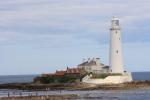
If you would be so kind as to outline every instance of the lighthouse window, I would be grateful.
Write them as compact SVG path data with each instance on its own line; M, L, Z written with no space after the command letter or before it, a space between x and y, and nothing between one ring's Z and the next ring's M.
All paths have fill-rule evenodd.
M118 50L115 52L118 53Z
M117 35L117 30L116 33Z
M119 25L119 20L116 20L115 23L118 27Z

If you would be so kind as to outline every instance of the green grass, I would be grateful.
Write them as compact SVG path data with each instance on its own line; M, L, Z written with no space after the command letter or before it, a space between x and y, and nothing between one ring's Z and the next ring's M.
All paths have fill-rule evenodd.
M93 73L92 78L99 78L103 79L107 77L108 76L122 76L122 74L120 73L105 73L103 74L94 74Z
M34 81L35 83L39 81L39 82L44 84L55 83L72 83L78 81L80 81L80 78L75 76L70 76L72 75L68 76L58 77L52 76L38 77L34 79Z

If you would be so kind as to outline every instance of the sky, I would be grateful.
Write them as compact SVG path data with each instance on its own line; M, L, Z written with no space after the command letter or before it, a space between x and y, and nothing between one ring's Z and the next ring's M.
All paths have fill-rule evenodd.
M109 48L110 22L113 16L117 16L120 20L121 28L122 42L124 65L124 69L131 72L140 71L150 71L150 26L150 0L0 0L0 75L9 75L28 74L32 74L51 73L58 69L59 70L64 70L67 66L72 67L76 67L80 62L81 64L83 58L95 57L99 57L102 63L109 65Z

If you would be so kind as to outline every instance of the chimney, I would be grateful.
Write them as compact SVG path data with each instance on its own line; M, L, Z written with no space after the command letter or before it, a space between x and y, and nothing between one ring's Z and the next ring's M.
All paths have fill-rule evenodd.
M84 57L82 60L82 62L83 64L86 60Z
M88 59L88 63L89 63L91 59L89 57Z

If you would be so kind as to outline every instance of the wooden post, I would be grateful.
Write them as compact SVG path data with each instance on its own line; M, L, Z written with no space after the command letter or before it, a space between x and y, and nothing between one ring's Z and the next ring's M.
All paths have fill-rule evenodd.
M9 98L10 94L8 91L8 96Z

